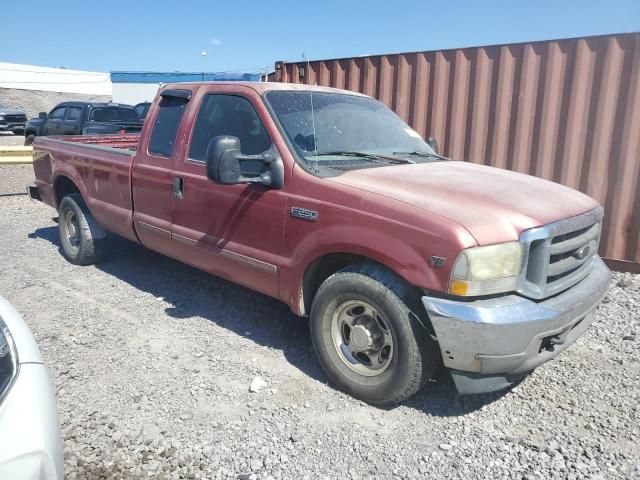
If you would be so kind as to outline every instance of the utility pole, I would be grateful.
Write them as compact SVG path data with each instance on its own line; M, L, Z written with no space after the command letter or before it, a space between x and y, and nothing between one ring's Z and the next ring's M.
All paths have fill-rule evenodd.
M205 81L206 64L206 60L207 56L208 55L206 50L202 50L201 55L203 59L203 66L202 77L202 81Z

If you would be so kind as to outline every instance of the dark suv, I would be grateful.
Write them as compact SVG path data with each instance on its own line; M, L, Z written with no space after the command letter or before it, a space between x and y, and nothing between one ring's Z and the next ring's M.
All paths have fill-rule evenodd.
M49 114L41 112L38 118L32 119L27 122L25 130L25 145L31 145L36 136L66 135L92 135L126 133L137 133L141 131L143 123L133 106L113 103L64 102L57 105Z
M23 134L27 120L26 114L23 110L7 108L2 104L0 104L0 131L10 131L17 135Z

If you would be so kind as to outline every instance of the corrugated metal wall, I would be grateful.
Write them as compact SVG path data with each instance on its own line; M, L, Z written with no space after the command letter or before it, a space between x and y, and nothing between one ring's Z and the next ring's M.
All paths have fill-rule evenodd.
M433 136L438 140L441 152L450 157L509 169L550 179L580 190L595 198L605 206L606 216L600 254L610 259L636 263L634 265L617 262L618 268L636 270L640 261L640 33L508 45L294 63L276 62L276 81L318 84L361 92L380 99L425 137Z

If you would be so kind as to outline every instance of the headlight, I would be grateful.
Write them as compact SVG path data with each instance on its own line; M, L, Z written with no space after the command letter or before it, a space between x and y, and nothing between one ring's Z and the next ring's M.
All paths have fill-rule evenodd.
M17 365L18 361L14 342L7 327L1 317L0 320L0 404L1 404L17 373Z
M5 117L1 115L0 116L0 121L4 121L5 119Z
M451 276L449 290L451 294L462 296L476 296L507 292L515 290L522 263L522 246L518 241L470 248L460 253L455 262Z

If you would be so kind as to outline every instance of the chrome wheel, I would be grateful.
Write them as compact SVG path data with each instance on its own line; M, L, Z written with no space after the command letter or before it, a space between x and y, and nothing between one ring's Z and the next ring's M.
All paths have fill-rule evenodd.
M374 376L382 374L390 365L394 352L394 340L389 324L382 313L364 300L350 300L339 305L333 315L331 325L331 334L334 346L341 360L353 371L364 376Z
M77 216L73 210L69 209L64 214L63 218L61 219L64 232L63 239L67 245L71 253L75 255L78 252L80 243L80 229Z

